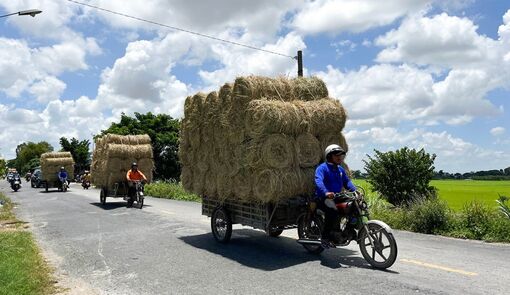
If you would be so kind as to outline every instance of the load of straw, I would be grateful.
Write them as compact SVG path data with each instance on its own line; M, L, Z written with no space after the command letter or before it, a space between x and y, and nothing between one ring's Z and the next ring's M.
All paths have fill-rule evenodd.
M314 170L323 157L324 148L330 144L338 144L347 149L347 144L342 133L346 120L346 113L339 101L329 97L327 88L323 81L317 78L271 78L250 76L237 78L233 84L226 84L217 91L206 94L200 93L186 98L184 116L181 127L179 154L182 166L181 180L185 189L197 194L223 200L231 198L261 202L272 202L298 195L314 194Z
M95 140L95 148L93 152L91 168L92 183L98 186L111 188L117 182L122 182L126 180L126 173L131 167L132 162L137 162L139 170L144 173L150 182L152 179L152 172L154 168L153 153L150 137L147 135L130 135L124 136L112 134L108 134Z
M68 179L74 179L74 165L75 163L72 156L70 152L49 152L47 153L43 153L40 158L41 170L43 180L51 183L59 180L58 175L62 166L63 166L68 174Z

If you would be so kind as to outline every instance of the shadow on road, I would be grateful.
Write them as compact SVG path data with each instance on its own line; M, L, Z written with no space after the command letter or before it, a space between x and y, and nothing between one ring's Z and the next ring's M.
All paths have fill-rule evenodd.
M105 210L112 210L120 208L125 208L126 206L126 202L124 201L120 201L122 202L108 202L104 205L103 205L99 202L90 203L90 204L98 207Z
M263 232L254 230L241 229L239 230L234 230L231 241L227 244L223 244L216 242L210 233L192 236L188 236L180 237L181 240L190 245L227 258L249 267L269 271L277 270L312 261L320 261L322 265L330 268L337 269L347 266L352 267L371 268L358 252L345 248L325 250L322 254L318 255L310 254L292 238L284 237L273 238L269 237Z

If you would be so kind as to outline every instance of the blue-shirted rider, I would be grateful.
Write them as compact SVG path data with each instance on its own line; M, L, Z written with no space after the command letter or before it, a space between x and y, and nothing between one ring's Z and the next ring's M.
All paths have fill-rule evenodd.
M315 173L316 193L316 199L318 208L325 212L325 222L322 233L322 239L327 242L328 240L338 242L341 238L340 232L335 232L334 229L335 225L339 224L339 213L336 208L333 198L335 193L340 193L344 189L354 192L356 188L349 178L345 170L340 165L345 159L346 153L344 149L338 145L332 144L325 149L325 162L318 166Z
M61 183L62 185L65 182L67 182L68 174L66 170L65 171L65 167L61 167L59 173L58 171L58 176L59 180Z

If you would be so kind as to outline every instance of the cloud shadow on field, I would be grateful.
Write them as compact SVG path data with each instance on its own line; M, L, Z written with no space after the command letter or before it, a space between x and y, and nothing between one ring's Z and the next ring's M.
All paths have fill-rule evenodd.
M307 252L295 239L282 236L275 238L269 237L262 231L243 229L233 231L232 238L228 244L223 244L216 242L211 233L192 236L186 236L180 237L181 240L194 247L219 255L248 267L269 271L277 270L313 261L320 261L322 265L331 268L336 269L348 266L366 268L371 268L368 264L357 251L344 248L326 250L319 255L315 255Z

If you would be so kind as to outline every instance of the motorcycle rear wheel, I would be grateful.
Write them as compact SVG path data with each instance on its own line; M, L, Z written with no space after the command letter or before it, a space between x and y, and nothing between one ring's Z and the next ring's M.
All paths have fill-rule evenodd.
M378 224L374 223L367 224L369 233L367 233L364 229L360 232L358 241L360 250L365 260L376 269L385 269L391 267L394 263L396 259L398 251L396 241L392 233L387 232L385 228ZM372 239L374 245L372 246L368 237L369 234Z

